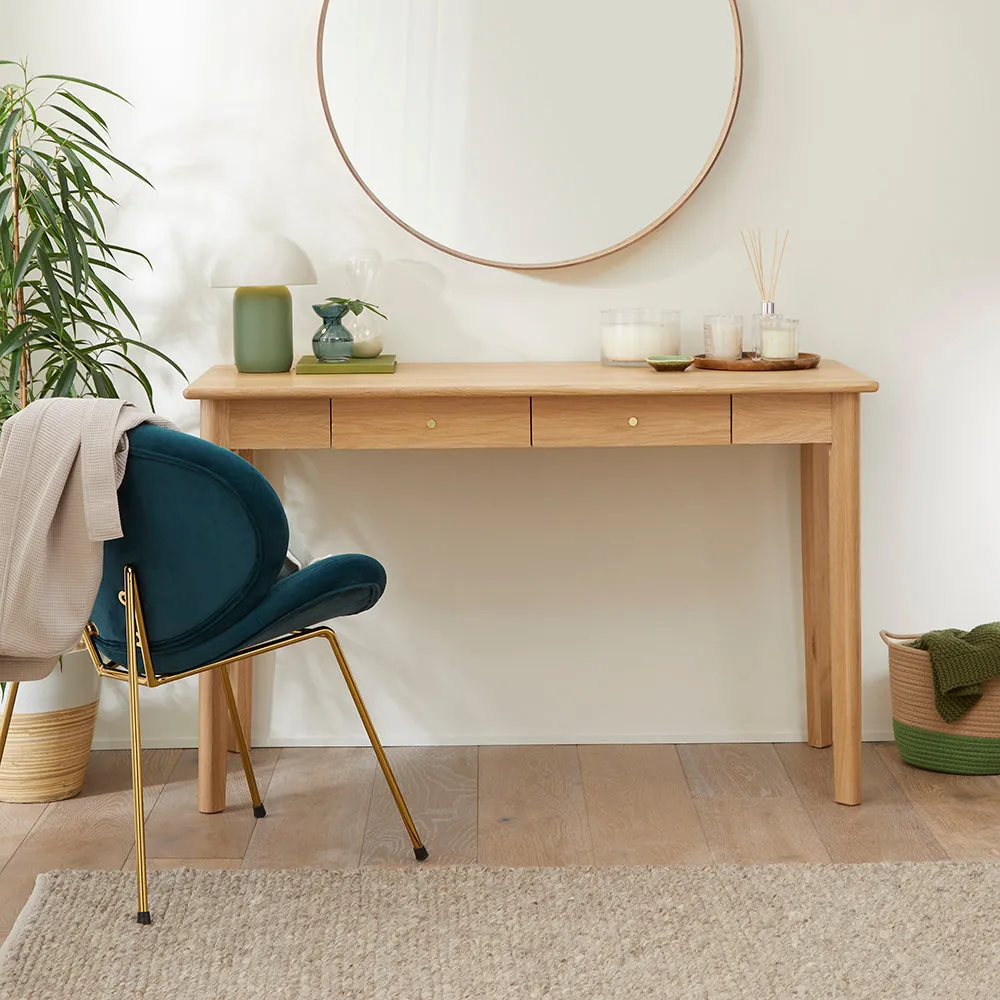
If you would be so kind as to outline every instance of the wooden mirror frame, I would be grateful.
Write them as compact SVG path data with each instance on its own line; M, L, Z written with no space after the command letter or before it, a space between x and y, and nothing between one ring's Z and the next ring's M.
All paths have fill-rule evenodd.
M519 271L551 270L595 261L632 245L661 226L682 207L702 183L715 163L730 133L741 91L743 67L743 49L742 26L736 0L729 0L733 21L736 53L734 81L728 112L717 140L705 164L685 192L661 215L645 227L627 238L603 249L580 257L545 263L520 263L492 260L468 254L440 243L415 229L387 207L367 184L352 162L336 129L327 97L323 69L323 38L330 0L323 0L318 29L316 56L318 83L324 115L335 143L345 163L356 181L378 208L402 228L426 244L454 257L470 262L503 269Z

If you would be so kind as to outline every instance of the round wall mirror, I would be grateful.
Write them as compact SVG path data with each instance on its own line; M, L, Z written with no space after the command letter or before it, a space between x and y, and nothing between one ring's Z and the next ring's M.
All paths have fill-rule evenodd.
M559 0L324 0L317 49L320 91L332 134L350 170L373 200L402 227L447 253L481 263L517 269L551 268L596 259L632 243L660 225L688 199L710 170L729 132L739 94L742 71L742 42L736 0L620 0L600 5Z

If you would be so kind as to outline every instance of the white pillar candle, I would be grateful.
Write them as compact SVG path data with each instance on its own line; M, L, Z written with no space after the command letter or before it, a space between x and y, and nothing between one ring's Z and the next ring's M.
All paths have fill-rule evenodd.
M676 355L680 353L680 328L676 313L653 310L609 310L602 316L601 333L601 352L603 362L614 364L643 364L649 356Z
M602 345L604 357L609 360L643 362L646 357L665 354L679 354L679 337L665 336L665 329L656 324L636 323L614 323L602 326Z
M797 339L796 328L783 324L779 326L762 326L761 333L761 357L767 359L793 359L798 357Z
M734 316L711 316L706 318L704 327L705 339L705 353L709 358L732 359L739 359L742 355L742 336L743 332L742 317Z

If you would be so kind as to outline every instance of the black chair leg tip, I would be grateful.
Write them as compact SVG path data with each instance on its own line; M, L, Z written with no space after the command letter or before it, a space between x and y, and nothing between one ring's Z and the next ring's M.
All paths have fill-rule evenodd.
M263 804L259 806L253 806L253 811L254 817L258 819L266 817L266 810Z
M414 854L417 861L425 861L428 857L428 849L422 845L419 847L414 849Z
M137 923L141 925L151 925L151 916L149 911L139 911L137 914Z

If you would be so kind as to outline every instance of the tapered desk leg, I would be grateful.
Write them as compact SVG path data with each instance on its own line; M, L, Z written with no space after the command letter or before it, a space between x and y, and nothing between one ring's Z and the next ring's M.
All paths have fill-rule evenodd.
M830 446L826 443L801 445L801 493L802 577L807 721L808 743L814 747L829 747L833 741L830 648L830 618L829 469Z
M237 705L238 716L248 743L252 746L252 699L253 659L239 660L230 666L229 671ZM239 743L234 731L231 718L227 716L226 725L228 751L235 753L240 753ZM238 450L236 453L252 464L254 460L253 450Z
M230 722L221 681L215 670L199 676L199 786L198 793L199 811L208 813L221 812L226 806L226 750L230 733ZM201 400L200 409L201 436L205 439L226 448L230 445L229 428L229 403L225 400L206 400ZM238 705L244 706L249 721L249 682L244 684L242 679L250 672L250 660L233 671L234 688L237 693ZM249 739L249 726L244 729Z
M199 707L198 808L201 813L214 813L224 811L226 804L226 785L227 755L225 738L228 713L222 681L218 669L199 674Z
M861 721L860 548L860 483L859 479L860 415L859 394L834 394L832 401L833 431L830 449L828 482L830 575L830 646L835 800L847 806L861 803L862 784L861 763Z

